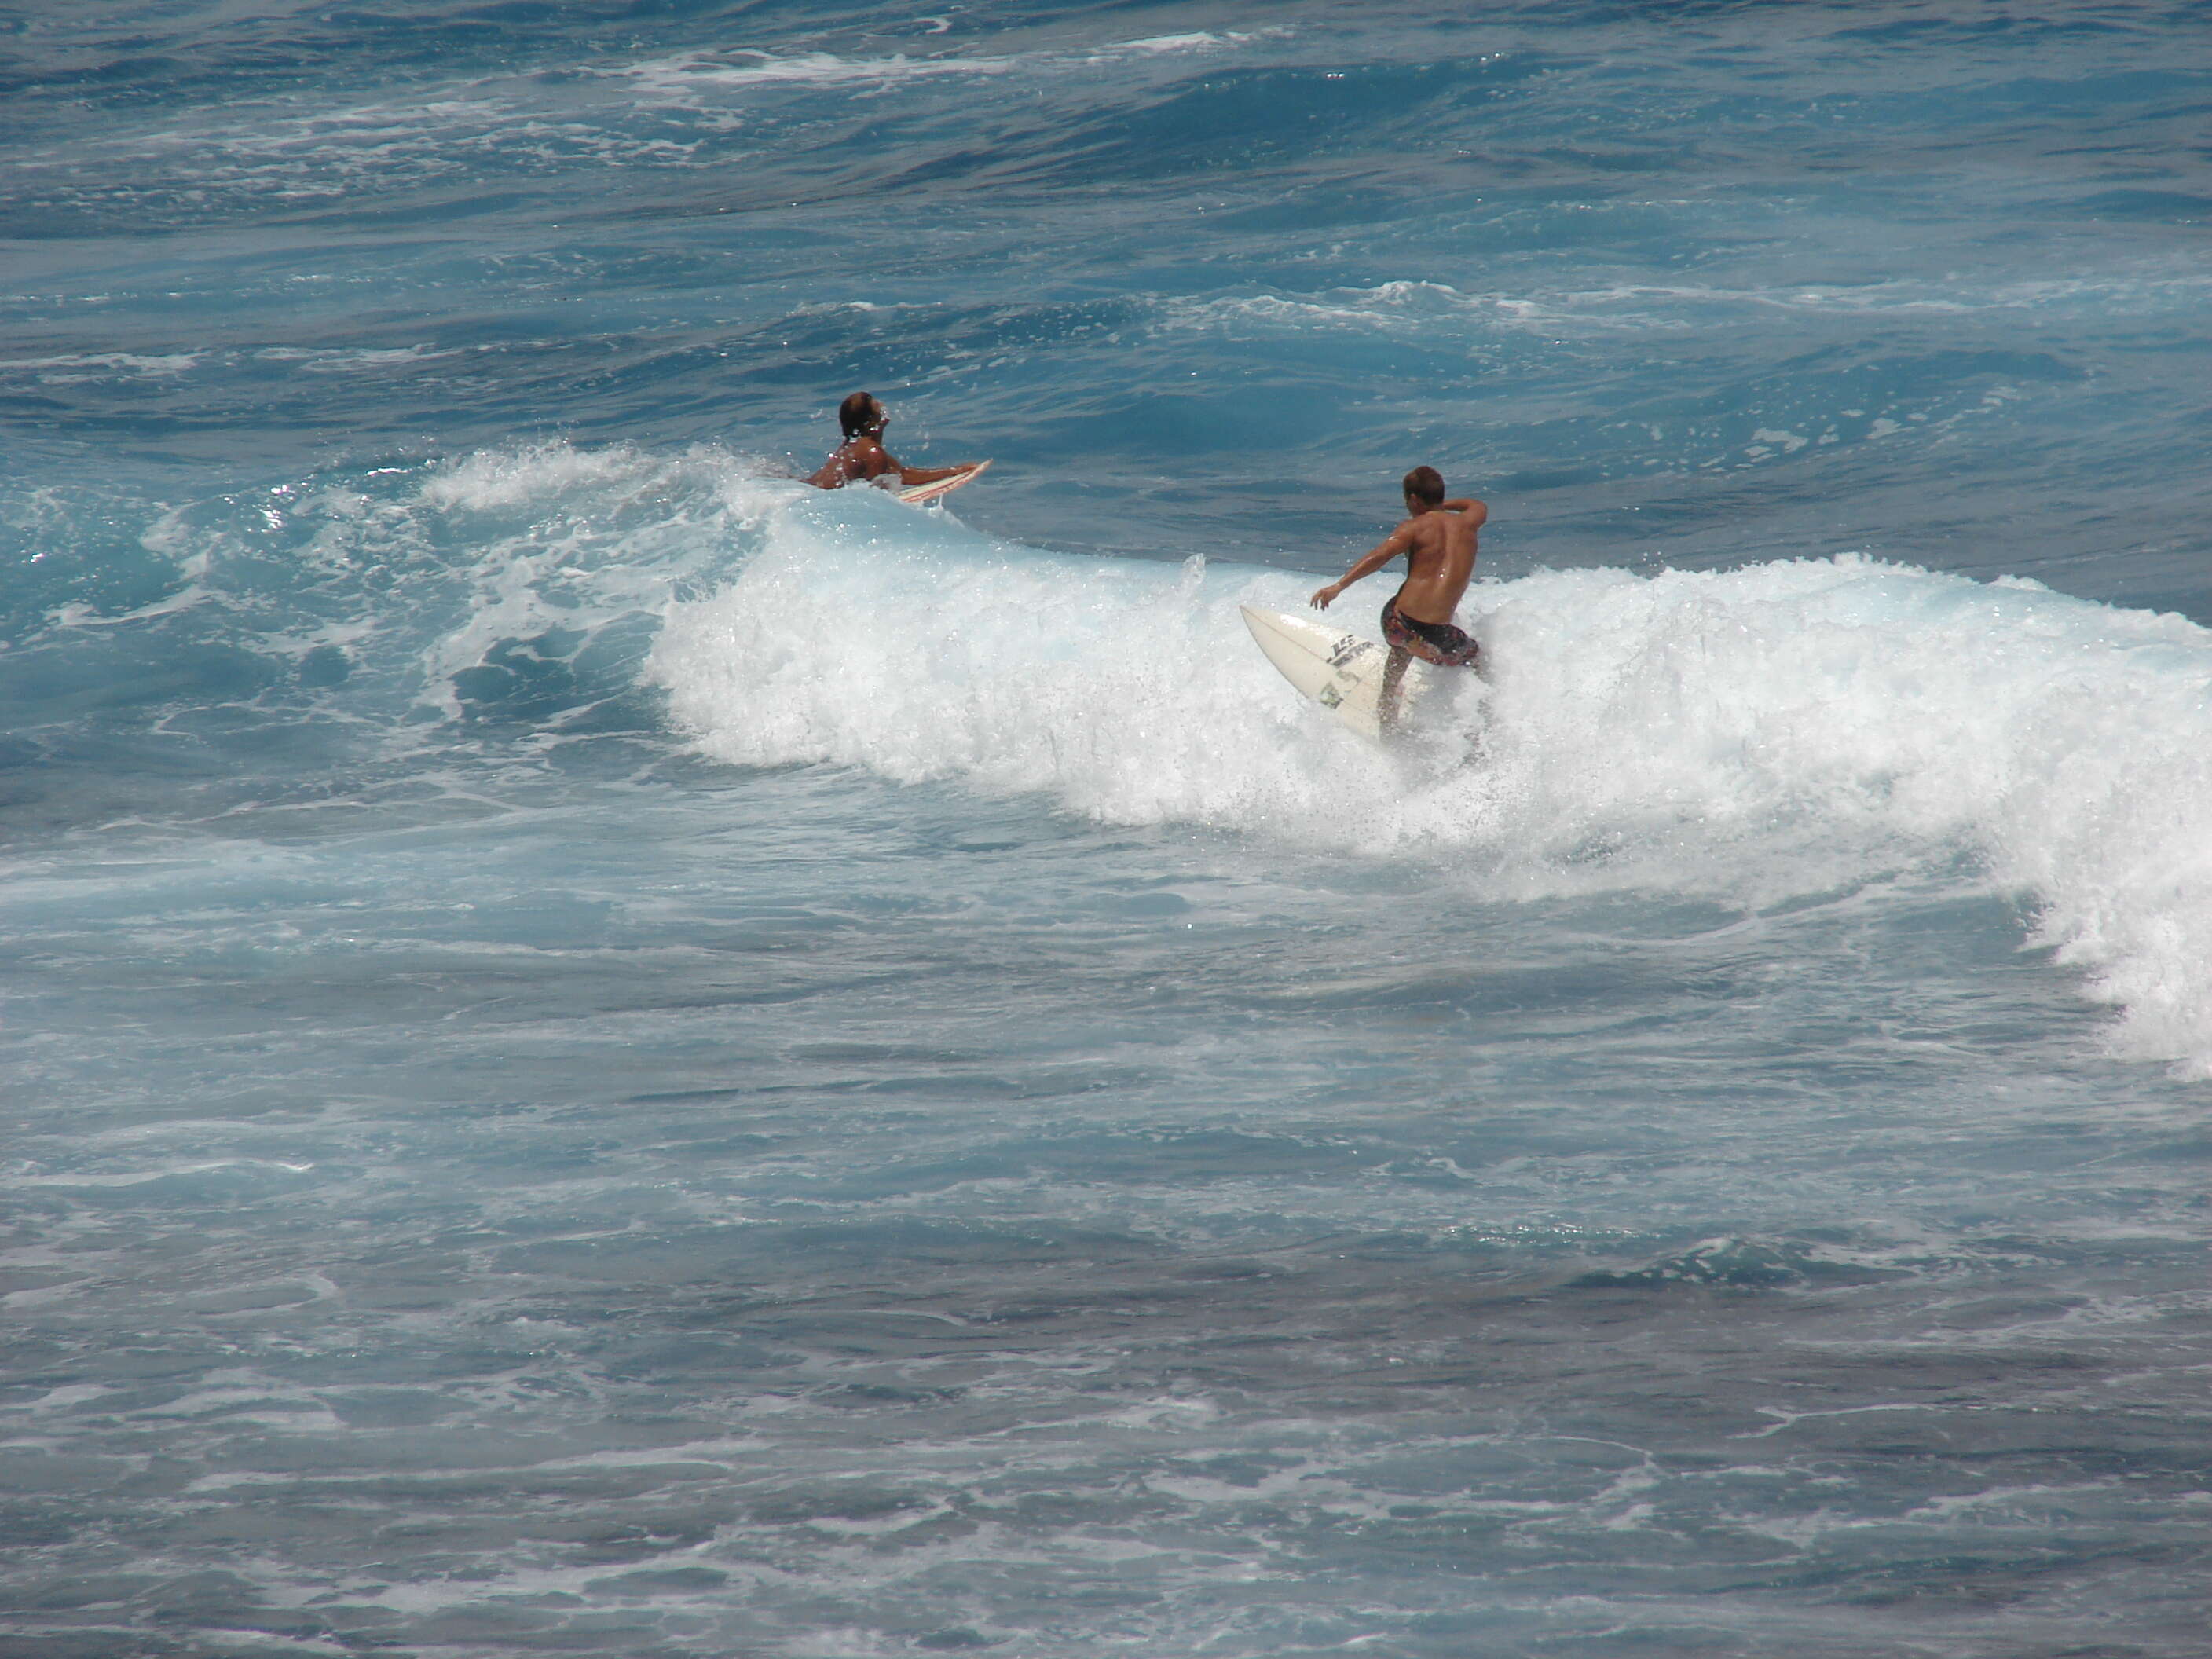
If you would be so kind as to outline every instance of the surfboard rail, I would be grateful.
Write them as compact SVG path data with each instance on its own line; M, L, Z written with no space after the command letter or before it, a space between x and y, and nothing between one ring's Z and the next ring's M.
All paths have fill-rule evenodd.
M919 505L933 502L974 481L992 465L992 459L987 459L965 467L951 477L921 484L901 488L894 492L902 501Z
M1298 691L1330 711L1342 723L1371 739L1385 737L1395 721L1386 721L1381 698L1390 651L1384 645L1314 619L1248 605L1239 606L1245 624L1270 662ZM1413 705L1425 683L1423 677L1408 672L1401 681L1395 718L1402 719Z

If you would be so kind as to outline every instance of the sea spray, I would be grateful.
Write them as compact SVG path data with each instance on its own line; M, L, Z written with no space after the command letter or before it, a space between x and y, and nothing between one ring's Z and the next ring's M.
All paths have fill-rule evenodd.
M1766 907L1900 870L1963 867L1975 884L2024 895L2039 914L2035 935L2087 970L2093 992L2122 1006L2126 1048L2212 1066L2212 982L2194 964L2212 958L2212 874L2195 830L2212 803L2212 634L2182 619L2074 600L2021 581L1987 584L1849 555L1713 573L1546 572L1475 588L1463 611L1484 642L1489 683L1431 705L1423 738L1395 750L1360 743L1305 708L1248 645L1237 605L1301 605L1302 583L1222 563L1193 572L1152 562L1060 556L902 517L895 505L793 498L764 518L761 550L722 592L672 605L647 670L708 754L750 765L836 761L902 781L954 777L990 792L1041 791L1070 810L1121 823L1200 823L1297 845L1448 864L1471 896L1522 898L1635 889Z

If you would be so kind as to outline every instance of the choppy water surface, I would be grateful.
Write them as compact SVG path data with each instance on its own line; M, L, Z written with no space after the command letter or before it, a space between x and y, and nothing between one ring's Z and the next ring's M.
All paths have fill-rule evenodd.
M47 1656L1404 1655L2189 1656L2206 1620L2212 1135L2212 593L2203 526L2211 26L2185 5L1700 4L1474 7L474 8L424 0L372 9L118 3L14 21L0 84L0 1653ZM1246 641L1238 603L1289 608L1380 536L1417 461L1491 504L1472 624L1491 676L1435 690L1409 742L1372 748L1297 702ZM800 486L857 386L882 393L909 459L998 460L943 512ZM1370 633L1381 580L1337 612Z

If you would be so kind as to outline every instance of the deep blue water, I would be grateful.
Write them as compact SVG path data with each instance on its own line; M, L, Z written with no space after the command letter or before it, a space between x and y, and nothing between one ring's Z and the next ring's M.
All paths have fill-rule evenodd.
M29 1659L917 1655L2176 1659L2201 1653L2212 1602L2212 534L2211 16L2179 3L967 5L163 2L0 14L0 1655ZM1418 462L1490 505L1472 626L1488 678L1435 685L1407 741L1370 746L1297 699L1249 646L1238 602L1291 609L1382 534ZM882 395L908 460L996 459L942 511L803 486L855 388ZM1382 579L1334 613L1371 635Z

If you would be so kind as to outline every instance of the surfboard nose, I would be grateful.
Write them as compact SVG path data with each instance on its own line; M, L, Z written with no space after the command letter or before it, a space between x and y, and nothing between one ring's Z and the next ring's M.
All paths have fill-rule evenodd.
M1380 702L1389 653L1385 647L1308 617L1242 605L1238 607L1247 627L1270 662L1299 692L1328 709L1347 726L1370 738L1382 735L1383 722ZM1399 706L1401 712L1420 685L1419 678L1409 678L1400 689Z

